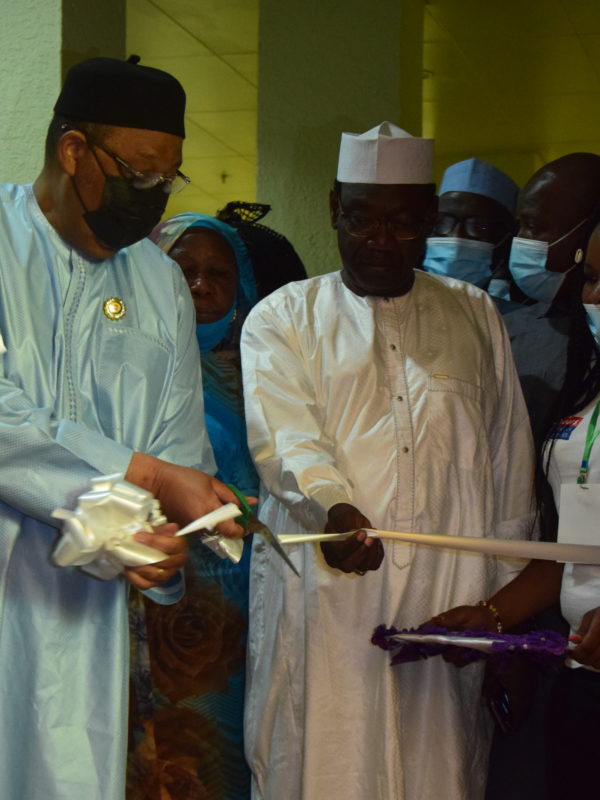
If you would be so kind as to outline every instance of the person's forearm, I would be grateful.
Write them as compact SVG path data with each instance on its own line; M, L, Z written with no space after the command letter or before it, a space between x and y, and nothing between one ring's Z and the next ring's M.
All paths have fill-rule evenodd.
M163 462L157 458L141 452L134 452L131 459L125 476L125 480L132 484L152 493L154 496L158 496L159 480L159 473Z
M509 629L528 619L532 616L551 606L559 600L561 583L564 565L550 561L532 560L518 576L488 599L488 604L496 608L504 629Z
M310 530L321 530L326 523L327 510L335 504L352 502L352 491L349 481L338 467L335 441L324 427L314 393L313 378L306 365L302 349L293 335L293 327L281 331L277 320L266 310L249 318L243 329L241 345L248 444L262 482L268 492L288 507L303 526Z
M50 515L58 507L72 507L77 496L88 488L91 480L102 475L124 471L131 458L131 449L110 439L102 434L72 420L55 418L49 407L39 407L16 385L0 377L0 499L8 505L49 525L57 524Z

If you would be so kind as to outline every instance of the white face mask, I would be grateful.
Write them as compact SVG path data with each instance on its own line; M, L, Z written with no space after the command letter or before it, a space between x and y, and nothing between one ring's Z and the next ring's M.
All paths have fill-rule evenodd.
M423 263L424 269L433 274L448 276L471 283L482 288L490 278L494 246L492 243L456 237L446 237L440 236L427 238L426 251Z
M586 222L589 216L580 222L558 239L551 243L519 237L513 237L509 259L509 269L515 282L522 292L532 299L543 302L550 302L555 298L567 275L574 267L564 272L553 272L546 269L549 248L553 247L565 239Z

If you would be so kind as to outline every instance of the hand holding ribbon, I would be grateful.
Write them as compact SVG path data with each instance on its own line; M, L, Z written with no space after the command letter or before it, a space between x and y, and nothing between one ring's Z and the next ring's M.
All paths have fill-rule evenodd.
M111 579L128 567L146 566L164 560L164 552L134 540L134 535L141 530L152 533L153 527L166 523L166 519L161 513L159 504L150 493L123 480L121 473L93 479L91 490L79 496L77 510L56 509L51 516L63 520L63 533L53 553L53 561L60 566L80 566L86 572L104 580Z
M136 534L144 532L154 537L153 529L166 523L158 502L151 493L124 480L120 473L93 479L91 490L79 496L76 510L56 509L51 516L63 520L63 533L53 553L53 561L60 566L79 566L86 572L105 581L128 569L149 566L165 560L169 556L161 550L136 540ZM190 524L175 535L179 536L197 530L210 530L220 522L234 518L241 513L236 504L226 504ZM200 539L224 558L228 556L236 562L241 554L241 540L231 540L231 545L240 545L232 550L223 548L224 537L207 536Z

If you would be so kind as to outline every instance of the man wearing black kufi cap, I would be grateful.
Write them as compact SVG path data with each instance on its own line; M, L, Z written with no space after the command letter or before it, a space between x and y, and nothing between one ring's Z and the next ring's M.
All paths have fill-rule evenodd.
M179 82L167 73L128 61L96 57L83 62L70 69L55 107L55 116L50 128L47 144L46 163L34 189L37 201L50 222L69 243L91 258L104 259L120 249L143 239L160 219L170 193L184 187L188 180L179 170L184 129L185 94Z
M101 581L73 567L58 567L51 561L59 523L50 516L57 507L72 509L93 478L116 473L158 497L167 518L182 525L234 498L230 491L211 476L215 464L202 425L201 386L192 301L179 269L144 237L161 217L169 194L188 181L179 171L184 127L185 93L172 75L128 61L98 58L79 63L68 72L48 133L45 164L34 186L0 185L0 499L0 656L1 660L0 713L6 734L0 749L1 800L116 800L123 797L128 664L126 600L127 584L121 577ZM163 561L123 572L130 584L152 592L161 603L180 597L179 571L186 553L172 526L153 534L137 534L138 540L166 554ZM225 535L241 535L240 527L231 522L219 527Z

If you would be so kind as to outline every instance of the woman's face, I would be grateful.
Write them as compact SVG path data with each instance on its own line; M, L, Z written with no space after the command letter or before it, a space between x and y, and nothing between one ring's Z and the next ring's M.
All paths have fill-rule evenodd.
M202 228L192 228L181 236L167 254L179 264L190 288L196 311L196 323L210 323L215 322L227 314L234 301L237 282L237 268L233 250L224 238L213 230Z
M600 305L600 225L593 232L588 244L584 265L584 282L582 292L582 302L589 304L596 304Z

